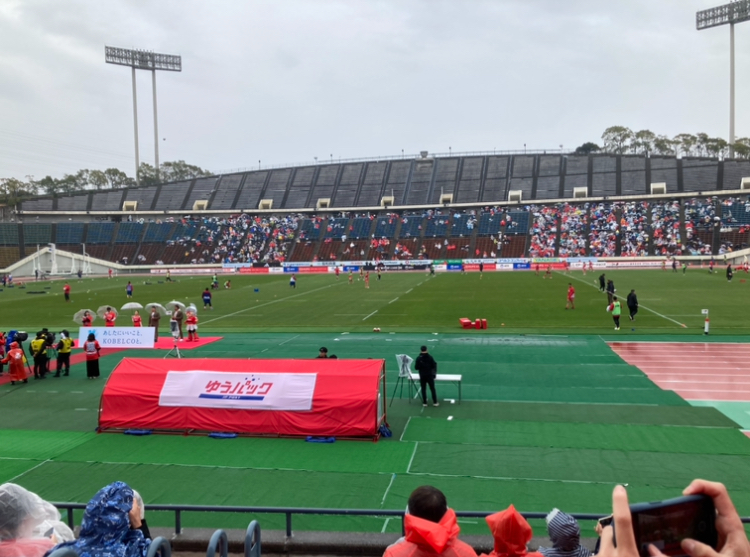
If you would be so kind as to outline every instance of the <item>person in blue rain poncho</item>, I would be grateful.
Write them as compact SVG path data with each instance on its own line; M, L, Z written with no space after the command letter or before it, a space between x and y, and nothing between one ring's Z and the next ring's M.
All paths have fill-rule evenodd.
M134 498L134 492L126 483L117 481L101 489L86 506L78 540L57 545L54 549L69 547L75 551L82 557L146 557L151 541L145 538L141 530L141 515L138 503Z

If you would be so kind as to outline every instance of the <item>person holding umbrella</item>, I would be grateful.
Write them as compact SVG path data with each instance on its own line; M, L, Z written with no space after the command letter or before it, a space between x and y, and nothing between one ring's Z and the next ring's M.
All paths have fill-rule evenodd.
M83 327L88 327L92 326L93 318L91 314L88 310L85 310L83 315L81 319L81 323Z
M183 322L185 315L180 305L175 304L174 309L172 315L172 320L176 322L176 325L178 333L178 340L184 340L183 333Z
M134 313L132 317L133 327L137 327L138 328L142 327L142 319L140 315L139 314L138 310L134 310Z
M158 341L158 335L159 321L161 316L158 310L155 306L151 306L151 311L149 315L149 319L148 326L154 328L154 342Z
M105 314L104 312L105 327L114 327L117 316L116 312L113 311L111 307L107 306Z

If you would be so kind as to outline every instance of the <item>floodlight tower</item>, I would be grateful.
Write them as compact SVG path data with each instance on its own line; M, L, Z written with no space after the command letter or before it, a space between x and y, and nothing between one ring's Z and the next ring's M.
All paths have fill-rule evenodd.
M734 25L750 19L750 0L735 0L731 3L705 10L700 11L696 13L696 23L697 31L728 24L730 25L730 124L729 133L730 155L734 155L733 145L735 141L735 56Z
M129 66L132 70L133 105L134 115L135 152L136 182L140 186L139 171L139 158L138 133L136 79L136 69L141 69L151 71L152 77L154 129L155 168L157 175L157 181L159 176L159 158L158 149L159 141L157 115L156 74L156 70L174 71L181 72L181 56L155 53L150 51L128 49L105 46L105 63Z

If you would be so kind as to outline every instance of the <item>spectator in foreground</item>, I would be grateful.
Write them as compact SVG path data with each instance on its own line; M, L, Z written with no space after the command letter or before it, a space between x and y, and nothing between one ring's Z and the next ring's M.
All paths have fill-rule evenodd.
M511 504L506 510L498 512L485 518L494 539L494 551L488 556L482 553L482 557L541 557L540 553L527 551L527 545L533 536L532 528L526 520Z
M460 531L455 513L452 509L448 508L445 496L440 490L431 486L421 486L411 493L408 503L408 511L404 519L405 537L401 538L387 548L383 557L423 557L439 555L450 557L476 557L476 553L471 546L457 538Z
M54 548L69 547L83 557L106 557L110 556L125 557L146 557L151 541L145 538L141 530L141 512L133 491L126 483L117 481L102 488L86 506L78 540L60 544Z
M591 553L588 549L580 545L580 526L574 517L555 508L547 515L546 520L550 539L553 545L551 548L543 547L539 547L539 552L546 557L590 557Z
M750 557L750 546L743 525L725 486L719 483L696 479L683 491L683 495L703 494L712 497L717 513L716 526L719 536L717 550L691 539L682 539L681 546L684 552L691 557ZM615 486L612 497L614 525L617 531L617 547L614 546L612 525L604 527L601 537L601 549L597 557L640 557L634 536L626 489L622 486ZM654 546L650 544L649 549L650 554L656 557L664 557Z
M11 483L0 484L0 557L41 557L59 542L74 540L73 532L60 519L60 513L54 506L21 486Z

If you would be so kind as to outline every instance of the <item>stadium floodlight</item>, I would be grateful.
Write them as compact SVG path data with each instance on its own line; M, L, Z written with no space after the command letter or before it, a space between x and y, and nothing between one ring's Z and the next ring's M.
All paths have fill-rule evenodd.
M139 156L137 110L136 75L136 68L152 72L153 109L154 117L154 133L155 167L157 182L159 178L159 155L158 151L159 141L157 113L156 76L157 70L182 72L181 56L177 55L162 54L148 51L105 46L105 62L117 65L129 66L132 70L133 103L134 117L135 151L136 183L140 186L139 171Z
M705 10L700 11L696 13L696 27L698 31L723 25L729 24L730 28L730 128L729 132L730 154L733 155L734 151L732 146L735 141L735 65L734 54L735 50L734 29L735 24L750 20L750 0L736 0L731 3Z

